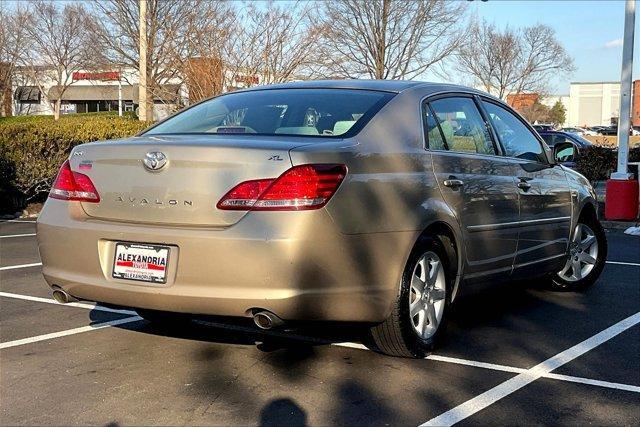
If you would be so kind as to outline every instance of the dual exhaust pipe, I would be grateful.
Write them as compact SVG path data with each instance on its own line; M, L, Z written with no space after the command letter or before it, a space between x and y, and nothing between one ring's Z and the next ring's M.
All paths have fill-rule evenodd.
M272 312L265 310L256 312L253 316L253 320L257 327L264 330L268 330L280 327L284 324L284 321Z
M64 304L72 302L78 301L77 299L70 295L65 291L61 288L55 287L52 293L52 295L53 299L57 302L61 304Z
M272 312L265 310L257 311L253 316L253 320L256 326L261 329L266 330L277 328L283 325L284 321ZM61 288L57 287L52 291L52 296L55 301L61 304L64 304L77 301L77 299L70 295Z

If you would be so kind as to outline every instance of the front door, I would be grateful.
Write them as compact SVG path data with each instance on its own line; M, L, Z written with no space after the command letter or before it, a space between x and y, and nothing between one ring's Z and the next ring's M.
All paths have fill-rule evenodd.
M494 102L483 99L482 103L492 123L507 156L512 158L514 163L520 202L520 229L517 253L514 265L515 275L526 275L531 271L540 272L540 269L555 269L556 265L563 266L570 236L572 204L570 192L565 172L559 167L554 167L549 164L542 144L527 126L514 114Z
M454 211L461 226L466 252L464 271L466 280L483 279L495 274L506 278L511 271L517 245L518 231L518 190L513 174L514 166L512 161L498 154L497 147L473 97L466 97L457 95L433 100L423 106L428 144L432 154L433 167L443 198Z

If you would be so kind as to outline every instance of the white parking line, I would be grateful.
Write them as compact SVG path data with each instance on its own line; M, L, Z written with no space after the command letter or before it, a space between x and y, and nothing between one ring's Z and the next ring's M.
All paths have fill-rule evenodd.
M48 334L41 335L23 339L0 343L0 349L4 349L18 346L52 339L96 330L103 329L108 327L130 323L142 320L142 318L138 316L134 316L96 324L62 331Z
M509 366L489 363L438 355L428 355L425 359L486 369L520 374L527 372L527 368L520 368ZM542 377L552 379L583 384L593 385L603 387L640 393L640 387L628 384L616 383L566 375L548 373L542 375ZM342 347L366 350L370 350L362 344L347 342L342 343L334 343L331 345Z
M538 379L550 373L554 370L593 349L628 329L640 323L640 311L578 344L560 353L477 396L438 416L426 422L421 426L450 426L467 418Z
M4 292L0 292L0 297L4 297L23 300L30 301L52 304L62 306L68 306L86 309L120 314L129 315L138 315L134 310L117 309L86 303L75 302L63 304L59 303L53 299L31 296Z
M611 261L606 261L606 263L610 264L619 265L636 266L640 266L640 263L625 262Z
M5 235L0 235L0 239L9 238L23 237L36 236L36 233L26 233L28 234L23 234Z
M17 269L32 267L36 266L40 266L43 264L39 262L38 263L34 263L18 265L14 265L10 266L0 267L0 271L10 270Z
M35 224L36 222L36 220L18 220L12 219L14 220L0 220L0 223L8 222L11 223L31 223Z

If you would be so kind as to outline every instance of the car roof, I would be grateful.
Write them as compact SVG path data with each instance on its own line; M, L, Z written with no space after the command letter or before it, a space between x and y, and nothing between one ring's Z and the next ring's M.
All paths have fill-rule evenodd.
M469 87L443 83L427 82L408 80L382 80L360 79L345 79L343 80L318 80L300 81L269 85L255 86L241 91L248 91L278 89L299 89L303 88L312 89L349 89L372 90L399 93L405 90L416 87L427 89L431 93L450 91L457 91L470 93L474 93L495 98L495 97L483 92Z

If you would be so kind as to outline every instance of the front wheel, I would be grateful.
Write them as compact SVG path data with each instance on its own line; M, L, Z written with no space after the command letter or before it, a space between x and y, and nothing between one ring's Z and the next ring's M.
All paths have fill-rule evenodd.
M586 219L580 218L573 232L565 265L561 271L553 275L550 287L555 290L568 291L582 290L593 284L599 277L604 267L607 255L607 242L603 228L597 219Z
M413 250L406 265L399 293L391 314L385 321L372 327L370 331L374 349L391 356L410 357L423 357L440 339L444 334L449 306L452 277L449 259L441 241L433 238L424 238Z

